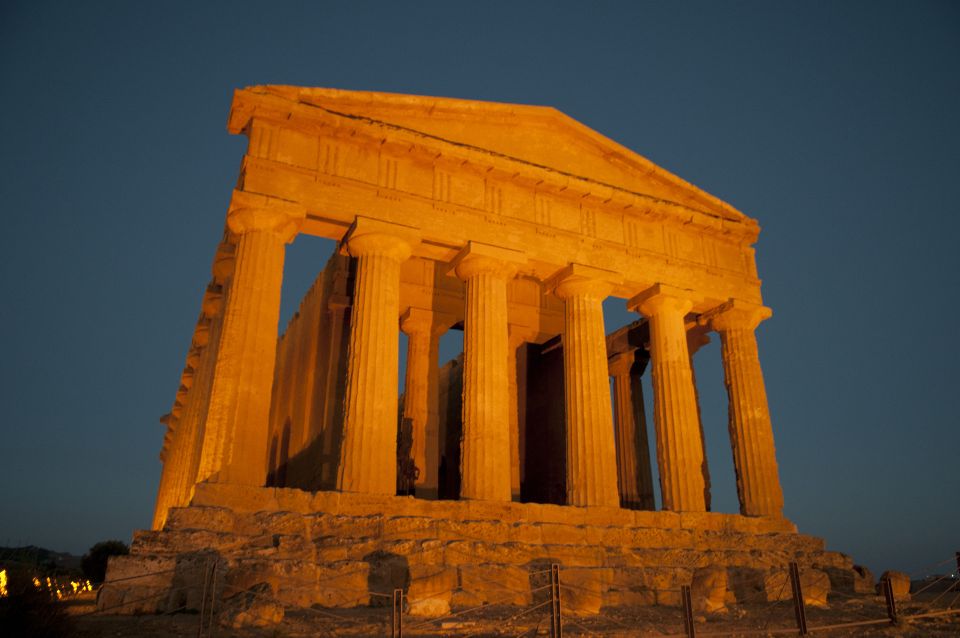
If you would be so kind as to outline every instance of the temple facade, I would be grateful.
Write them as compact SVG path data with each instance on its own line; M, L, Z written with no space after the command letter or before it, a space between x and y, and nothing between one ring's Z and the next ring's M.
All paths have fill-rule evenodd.
M353 607L379 604L400 590L412 615L433 616L486 604L531 605L557 564L566 603L579 614L596 614L605 606L680 605L680 587L709 581L723 600L781 600L790 563L798 562L809 577L845 592L873 591L872 575L785 520L771 424L754 329L771 314L762 302L752 246L760 232L756 221L553 109L448 99L266 85L236 91L228 129L249 139L172 411L167 415L162 474L152 530L135 532L130 555L111 558L98 607L121 614L209 608L251 591L285 606ZM710 512L710 481L692 356L714 336L720 338L740 514ZM302 233L336 239L336 249L278 338L285 246ZM602 304L615 297L637 314L634 322L605 335ZM439 361L439 339L450 330L463 331L463 354L451 361ZM652 415L644 411L643 387L652 389ZM400 369L401 332L406 335L405 368Z
M663 510L698 513L709 509L709 481L691 356L712 331L720 336L741 515L780 517L783 505L767 401L754 330L771 312L763 306L753 253L759 225L739 211L551 108L283 86L262 86L236 91L228 130L250 137L174 405L168 416L154 528L162 528L170 508L188 505L199 482L387 495L398 493L398 426L408 423L416 497L550 503L572 506L653 509L653 480L639 375L649 369L653 391L655 448ZM338 247L279 340L277 334L285 246L301 233L335 239ZM639 318L630 328L605 336L602 303L609 297L620 298ZM439 338L451 329L463 331L463 357L440 370ZM407 334L406 369L399 369L399 332ZM401 373L406 381L401 409L396 390Z

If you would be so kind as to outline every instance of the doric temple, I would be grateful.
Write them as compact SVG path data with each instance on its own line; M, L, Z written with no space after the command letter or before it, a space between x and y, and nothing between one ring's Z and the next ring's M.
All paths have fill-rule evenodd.
M753 250L760 228L752 218L552 108L413 96L284 86L258 86L236 91L227 128L249 139L174 404L168 416L153 531L138 532L131 557L114 561L109 581L158 564L214 550L229 567L226 580L269 582L276 596L293 604L366 605L365 598L330 598L321 583L350 561L378 569L352 542L405 556L409 571L405 586L412 601L420 579L450 573L462 584L477 565L498 565L516 582L516 573L541 560L610 571L614 576L582 580L600 604L671 603L674 583L690 579L692 569L714 563L763 575L799 557L825 569L850 570L851 563L785 521L772 430L754 330L772 313L763 305ZM720 338L740 515L709 513L709 481L692 356L712 332ZM333 239L338 247L278 338L285 246L301 233ZM605 335L603 302L621 298L637 321ZM449 330L463 330L463 356L449 362L438 361L439 340ZM256 538L294 534L309 549L298 553L277 540L269 557ZM653 419L644 414L640 378L651 375ZM131 588L107 582L114 598L135 595ZM400 369L400 331L407 335L406 368ZM330 532L332 518L354 520L353 526ZM650 580L648 568L664 569L674 576ZM473 560L452 557L467 542ZM654 480L658 481L662 509L654 511ZM360 529L371 516L380 521L377 531ZM337 538L338 554L324 543Z

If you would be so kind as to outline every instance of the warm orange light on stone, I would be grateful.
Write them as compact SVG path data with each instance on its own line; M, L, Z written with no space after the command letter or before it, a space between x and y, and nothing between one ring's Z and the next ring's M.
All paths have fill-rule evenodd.
M295 237L303 222L305 210L298 205L236 190L227 217L228 226L237 239L234 272L225 306L198 474L198 478L258 486L264 483L266 476L266 439L263 435L268 416L274 367L285 244Z
M721 336L723 365L729 401L729 431L735 466L741 513L746 515L765 516L780 516L783 508L783 498L779 481L772 427L754 330L760 322L773 315L769 308L734 300L707 315L705 319Z
M495 600L495 587L512 589L518 605L533 601L529 568L543 560L560 561L583 614L605 605L678 604L678 586L692 582L703 610L724 606L730 569L753 570L757 588L783 577L782 560L802 557L832 569L853 569L848 557L823 551L822 541L799 535L783 516L772 429L754 330L771 313L763 307L752 247L760 228L751 218L553 109L434 98L265 85L236 92L228 128L250 139L170 412L152 532L138 532L130 556L112 559L100 605L122 604L126 613L159 610L155 589L174 588L173 574L183 554L214 549L230 561L231 579L267 582L287 605L367 605L374 553L402 557L408 567L411 612L428 616ZM691 357L718 331L730 406L729 427L742 514L709 513L710 483L697 390ZM299 233L334 239L339 246L278 339L278 321L285 245ZM640 378L648 367L652 378L657 462L664 512L654 509L652 470ZM623 299L644 318L605 336L602 304L607 297ZM441 334L463 329L464 355L441 367L438 355ZM397 396L400 330L408 336L402 413ZM413 596L460 584L431 603ZM704 550L716 557L718 564L690 569ZM397 484L407 491L416 466L415 498L397 498ZM147 592L130 579L158 575ZM410 424L411 439L397 431L404 420ZM278 546L262 548L262 538L274 538ZM257 567L247 563L257 546Z
M699 512L705 510L704 485L702 472L703 450L700 434L698 413L684 322L685 315L692 309L693 301L688 291L658 284L630 300L627 306L640 312L650 321L651 360L657 439L657 452L663 506L666 510Z
M494 246L472 242L453 261L454 273L465 282L464 361L463 386L463 426L461 496L468 499L511 501L510 446L509 423L507 283L516 273L518 265L527 261L522 253Z
M348 373L346 390L344 431L338 485L340 490L376 494L396 494L396 432L398 364L399 269L419 240L419 232L413 228L362 217L357 219L345 241L346 249L358 260L350 338Z
M551 283L554 293L565 302L564 362L567 444L567 505L619 507L620 503L617 485L614 438L606 357L606 343L601 304L621 278L615 273L573 263L560 272Z

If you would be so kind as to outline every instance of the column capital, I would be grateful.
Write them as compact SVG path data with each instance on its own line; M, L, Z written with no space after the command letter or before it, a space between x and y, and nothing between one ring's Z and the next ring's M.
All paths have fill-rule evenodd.
M619 353L614 355L608 359L608 367L609 375L616 377L628 374L631 372L635 362L635 351L631 351Z
M767 307L733 298L702 315L699 321L702 325L707 325L710 329L720 332L735 329L755 330L760 323L772 316L772 310Z
M465 280L482 273L488 273L507 280L511 279L515 276L519 266L526 264L527 258L523 252L489 244L469 241L465 247L459 252L450 265L450 269L460 280Z
M228 242L221 242L218 246L211 269L215 282L223 282L234 273L235 259L236 245Z
M240 235L255 231L263 231L275 233L286 243L292 241L299 231L305 219L306 209L297 203L238 190L234 190L227 216L227 225L232 233Z
M362 216L358 216L342 240L342 250L353 257L360 257L370 255L382 255L394 258L397 262L402 262L409 258L413 251L420 243L420 230L417 228Z
M521 343L533 341L539 334L538 328L530 326L510 323L508 326L508 334L509 344L511 348L517 348Z
M692 357L702 347L710 343L709 330L698 322L687 330L687 340L689 355Z
M218 315L222 309L223 299L223 290L221 285L214 283L208 285L204 294L201 305L203 315L208 318Z
M679 288L665 284L659 283L639 293L627 301L627 308L640 313L648 317L664 312L672 311L684 315L689 312L695 302L699 300L699 295L690 290Z
M414 333L420 333L429 334L433 328L434 316L434 311L410 306L400 317L400 328L405 334L410 335Z
M571 263L550 277L546 282L546 289L562 299L577 296L583 296L604 299L609 296L613 289L622 282L622 277L616 272L575 263Z

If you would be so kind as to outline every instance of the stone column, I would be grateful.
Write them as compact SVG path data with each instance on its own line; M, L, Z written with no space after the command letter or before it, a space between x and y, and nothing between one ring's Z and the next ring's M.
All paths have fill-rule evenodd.
M260 486L264 484L267 470L267 432L276 350L285 245L295 237L305 217L305 209L292 203L235 190L226 221L232 233L237 236L234 270L229 294L226 299L205 430L200 475L219 482Z
M343 241L349 254L357 259L357 265L350 332L343 438L338 476L338 487L341 491L392 495L396 493L396 457L399 339L398 325L399 311L400 267L419 243L419 230L359 216Z
M688 292L661 284L657 284L628 301L628 308L638 311L648 318L650 328L652 373L657 441L657 454L663 503L663 509L674 511L705 511L704 484L702 472L703 454L697 416L697 408L686 338L684 318L693 305Z
M518 265L525 262L524 254L515 251L470 241L451 264L457 276L465 282L466 295L464 330L463 418L461 498L478 500L511 501L510 446L509 423L507 282L515 275Z
M557 274L550 284L553 292L565 302L565 325L563 345L566 421L567 488L567 504L574 506L596 506L619 507L620 501L617 486L616 452L612 418L602 302L610 293L618 278L615 273L573 263Z
M434 315L432 311L411 307L401 318L400 327L408 337L408 342L404 391L403 417L413 422L413 443L412 456L419 473L416 483L416 493L418 497L436 498L438 475L439 452L437 448L438 424L438 362L439 338L446 329L439 330L434 327Z
M773 314L769 308L736 300L732 300L705 318L711 328L721 335L722 357L729 400L729 432L733 454L741 515L782 517L783 497L778 475L773 433L754 329Z
M618 478L621 507L642 510L654 510L654 500L652 470L640 377L641 373L638 369L641 365L636 360L636 351L617 354L609 362L609 373L614 379L613 389Z

